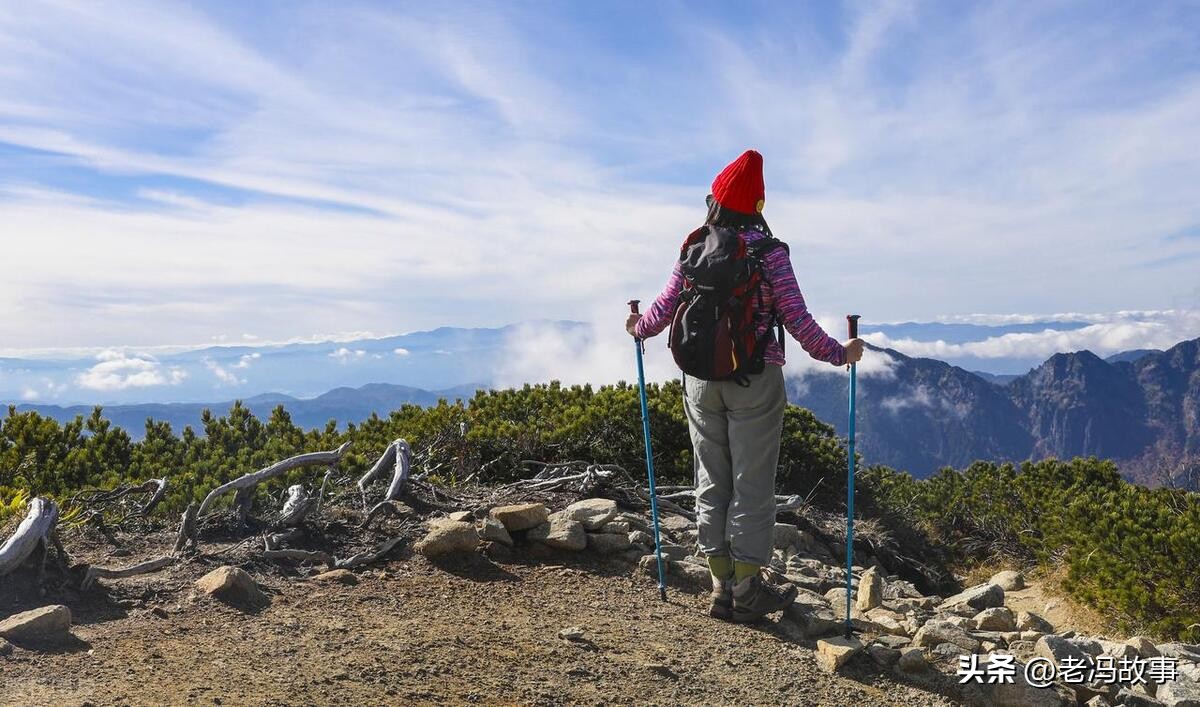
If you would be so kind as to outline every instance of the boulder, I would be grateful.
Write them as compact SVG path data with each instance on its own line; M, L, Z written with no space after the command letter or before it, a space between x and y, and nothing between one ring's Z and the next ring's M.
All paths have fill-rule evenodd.
M939 606L939 610L943 611L973 615L979 611L988 608L1003 606L1005 597L1004 590L998 584L986 583L969 588L958 594L947 598Z
M1200 707L1200 684L1187 680L1174 680L1159 685L1155 697L1167 707Z
M0 657L8 656L12 653L14 649L13 645L6 640L0 637Z
M1150 696L1139 688L1144 687L1140 685L1138 690L1134 690L1123 686L1116 694L1116 703L1124 707L1163 707L1163 703L1155 698Z
M635 545L650 548L654 547L654 541L652 536L644 530L633 530L628 534L628 538L631 545Z
M975 627L980 630L1005 632L1012 631L1016 628L1016 621L1012 611L1005 607L993 607L979 612L973 619Z
M815 657L819 668L828 673L833 673L844 665L864 647L858 639L838 636L817 640Z
M907 636L908 632L907 628L901 621L901 617L887 609L882 607L877 607L866 612L865 616L871 623L878 633L887 634L895 636Z
M474 525L466 522L447 519L439 519L432 522L426 536L414 546L414 550L428 557L434 557L459 552L472 552L476 550L479 544L479 535Z
M530 530L527 537L531 540L538 542L555 549L570 551L580 551L586 548L588 543L587 534L582 523L572 520L561 518L557 518L551 522L537 526Z
M1076 704L1073 699L1068 702L1054 687L1034 687L1026 681L1023 666L1017 666L1010 682L985 682L981 684L972 684L972 690L982 696L983 703L993 707L1059 707L1065 704ZM984 667L991 659L990 655L985 659L980 659L980 667Z
M668 516L660 516L660 528L672 532L687 532L695 529L695 524L685 517L677 515L670 515Z
M337 583L347 585L353 585L358 583L358 578L352 572L347 569L336 569L320 573L311 577L311 581L325 583Z
M1098 643L1103 654L1118 658L1136 658L1140 655L1138 649L1127 642L1112 641L1100 639L1096 639L1096 643Z
M235 605L260 606L270 603L268 597L263 593L250 575L240 568L226 565L211 571L196 581L195 586L201 593Z
M1160 655L1159 651L1154 643L1150 638L1143 636L1136 636L1129 638L1126 642L1127 645L1135 649L1139 656L1146 658L1156 657Z
M932 648L944 643L949 643L966 652L977 652L980 648L980 642L972 637L963 629L945 621L937 620L932 620L923 625L917 632L913 638L913 645L917 647Z
M503 523L496 519L490 516L483 520L479 532L482 539L508 547L513 546L513 541L511 536Z
M865 612L879 606L883 603L884 586L883 579L875 567L871 567L860 576L857 592L856 605L858 611Z
M545 506L540 503L526 503L496 507L491 510L489 515L503 524L507 531L512 532L533 529L549 521L549 515Z
M1090 656L1074 643L1060 635L1052 634L1043 635L1035 644L1034 651L1036 655L1047 659L1056 665L1062 665L1067 658L1078 661L1090 661Z
M559 518L576 521L582 524L586 531L596 531L617 516L618 510L616 502L610 499L594 498L579 500L554 515Z
M627 535L634 530L630 523L624 520L611 520L603 525L598 532L606 533Z
M875 643L888 647L898 649L907 647L911 644L911 640L905 637L889 635L883 635L875 638Z
M50 605L12 615L0 621L0 639L6 639L15 643L42 643L59 641L69 636L71 625L71 613L68 607L61 605Z
M461 521L469 521L473 520L472 512L463 510L465 511L456 511L451 513L447 516L450 520Z
M806 638L812 639L839 634L844 630L844 622L837 617L827 606L822 606L797 602L786 608L783 616L800 628Z
M895 666L898 671L908 674L919 674L928 671L930 667L921 648L913 647L900 649L900 655Z
M874 643L868 646L868 651L871 657L882 667L888 668L894 665L898 660L901 654L900 650Z
M1022 611L1017 614L1017 629L1023 632L1028 631L1033 631L1044 634L1049 634L1054 632L1054 628L1052 624L1038 614L1026 611Z
M1100 642L1094 639L1083 636L1077 636L1067 639L1082 651L1090 656L1098 656L1103 652L1103 648Z
M773 533L774 548L782 550L799 545L800 541L800 531L795 525L783 523L775 523Z
M1023 575L1019 572L1011 570L1005 570L995 574L990 578L989 583L999 585L1005 592L1021 590L1025 587L1025 581Z
M1033 641L1019 640L1008 642L1008 651L1018 658L1019 660L1027 662L1028 660L1036 655L1035 648L1035 644Z
M631 546L628 536L624 534L596 533L588 533L586 538L587 548L592 551L602 555L609 555L614 554L628 550Z

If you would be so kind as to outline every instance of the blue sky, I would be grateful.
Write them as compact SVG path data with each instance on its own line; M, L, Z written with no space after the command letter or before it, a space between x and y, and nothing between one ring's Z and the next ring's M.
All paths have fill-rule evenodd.
M1194 3L605 3L4 2L0 17L0 340L7 349L175 345L408 331L442 325L487 326L532 319L619 320L629 297L651 298L665 280L676 246L700 218L711 176L748 146L765 154L768 216L776 233L789 241L809 304L828 322L853 309L878 322L1071 311L1128 324L1120 310L1173 311L1134 318L1155 323L1153 345L1196 335L1200 290L1200 7Z

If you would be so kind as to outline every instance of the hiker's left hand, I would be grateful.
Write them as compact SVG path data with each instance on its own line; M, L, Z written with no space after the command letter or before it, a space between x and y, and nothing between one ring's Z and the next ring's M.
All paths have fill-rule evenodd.
M635 329L637 322L641 319L641 314L630 314L627 319L625 328L630 335L636 337Z

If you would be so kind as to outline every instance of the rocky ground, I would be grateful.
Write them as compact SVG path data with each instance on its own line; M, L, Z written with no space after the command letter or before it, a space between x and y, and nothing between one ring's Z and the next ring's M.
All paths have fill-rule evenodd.
M1200 705L1200 647L1077 635L1030 611L1006 607L1006 596L1029 596L1019 573L1002 573L951 598L925 596L869 558L855 570L854 640L838 639L845 612L845 575L835 559L834 541L783 523L776 527L776 570L799 588L799 600L784 613L756 626L729 625L706 617L708 571L694 553L694 526L680 515L664 519L671 584L667 603L660 602L654 580L647 519L601 499L587 499L552 514L541 503L491 507L422 517L403 505L386 523L414 529L411 537L373 565L331 571L304 561L264 560L250 545L210 549L152 574L104 581L86 592L60 587L41 597L25 572L0 579L1 704L335 704L339 703L936 705L941 704ZM1019 660L1168 655L1180 658L1181 679L1164 685L1030 687L1022 684L960 687L954 674L960 655L972 652L984 656L1009 653ZM131 564L169 551L173 538L162 533L128 540L121 562ZM98 543L73 549L76 559L113 565L111 547Z

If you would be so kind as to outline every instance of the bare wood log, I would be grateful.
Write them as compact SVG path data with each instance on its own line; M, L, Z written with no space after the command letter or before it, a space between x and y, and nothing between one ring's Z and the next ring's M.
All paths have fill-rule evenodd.
M164 556L124 568L112 569L93 566L89 567L81 584L81 590L87 591L97 579L118 579L151 573L161 570L175 563L175 558L171 556Z
M339 461L351 443L347 442L335 450L302 454L283 460L261 470L244 475L221 485L209 492L200 505L198 514L203 515L218 497L232 490L251 489L263 482L297 468L313 465L333 465Z
M318 494L315 510L316 514L320 512L325 494L327 484L333 474L334 468L330 467L323 477L321 485Z
M393 501L383 501L371 509L363 523L360 525L360 529L367 529L377 517L384 516L400 516L405 515Z
M147 483L151 483L155 484L155 490L153 494L141 508L139 513L143 516L149 515L154 508L162 501L166 494L168 486L167 476L159 479L153 479Z
M281 532L268 534L264 536L265 549L270 550L279 549L285 544L304 534L302 530L295 528L291 528Z
M181 522L173 552L177 555L185 550L186 548L194 551L197 547L198 543L196 524L196 520L198 508L197 504L191 503L182 515Z
M373 563L387 554L405 538L401 535L393 538L382 543L373 550L356 554L344 560L335 560L335 568L350 569L367 564Z
M334 569L336 565L335 559L328 553L321 551L310 551L295 549L266 549L263 554L266 559L275 560L283 559L323 565L330 569Z
M27 514L12 535L0 548L0 577L8 574L25 561L39 546L49 547L51 535L57 522L59 513L57 505L51 500L38 497L30 500Z

